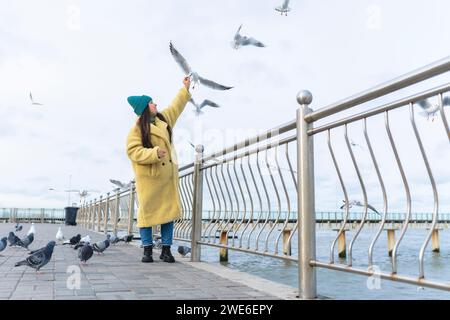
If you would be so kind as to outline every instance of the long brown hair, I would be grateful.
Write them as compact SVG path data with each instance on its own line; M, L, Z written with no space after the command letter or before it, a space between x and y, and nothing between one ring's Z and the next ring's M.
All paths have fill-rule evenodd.
M152 148L154 147L150 139L150 111L148 106L147 106L141 115L138 120L138 124L139 128L140 128L142 141L145 148ZM172 131L171 127L167 124L167 129L169 133L169 140L171 144L172 142ZM165 118L162 114L158 112L156 115L159 119L167 123L166 119Z

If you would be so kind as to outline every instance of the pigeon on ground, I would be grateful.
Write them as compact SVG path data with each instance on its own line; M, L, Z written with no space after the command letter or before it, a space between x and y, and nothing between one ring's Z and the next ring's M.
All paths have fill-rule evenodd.
M171 42L170 43L169 47L172 55L177 63L182 69L186 76L192 76L193 86L193 90L198 82L199 83L213 89L220 90L228 90L232 88L232 87L225 86L199 76L197 72L193 71L189 65L186 60L175 48Z
M88 235L80 239L80 241L74 246L74 250L76 250L85 245L86 244L90 244L91 242L90 236Z
M7 237L3 237L0 241L0 252L2 252L7 246Z
M160 237L158 240L158 238L153 241L153 246L158 249L161 249L162 247L162 243Z
M191 248L190 248L186 246L178 246L178 253L182 255L182 256L186 256L187 254L191 252Z
M18 245L27 249L28 249L28 247L34 240L34 233L28 234L25 238L21 239L20 243L18 243Z
M81 238L81 235L80 234L76 234L78 235L74 236L70 239L64 242L63 241L63 245L75 245L80 242Z
M192 97L189 101L191 103L195 106L195 109L193 111L195 112L196 116L200 116L199 115L204 113L201 109L205 107L206 106L214 107L215 108L219 108L220 106L214 102L210 100L206 99L200 104L197 104Z
M31 92L30 91L29 96L31 101L31 105L44 105L42 104L34 101L34 100Z
M283 4L280 6L275 8L275 10L281 13L282 16L283 14L284 13L287 17L287 13L292 10L289 7L289 0L284 0Z
M251 45L258 47L266 47L263 43L259 41L254 38L240 35L240 31L242 27L242 23L237 31L231 44L234 49L238 49L242 46L246 46Z
M15 231L18 232L22 230L23 226L21 224L20 226L18 222L15 227Z
M132 234L130 235L125 235L119 238L119 241L124 241L126 243L131 242L133 240L133 236Z
M37 272L50 261L54 248L56 244L55 241L51 241L46 245L47 246L35 251L26 258L25 260L17 262L14 267L25 265L34 268Z
M93 250L99 254L102 253L109 247L110 243L109 239L105 239L107 240L100 241L93 244Z
M118 237L116 236L118 235L113 234L108 236L110 237L109 238L110 244L113 244L114 245L120 241Z
M82 264L86 265L87 260L88 260L92 257L93 253L93 247L88 243L86 243L78 249L78 257L80 260Z
M364 204L360 201L354 200L349 202L348 207L351 208L353 206L359 206L364 207ZM369 204L367 204L367 207L379 215L381 214L374 208L374 207ZM346 202L347 201L343 200L344 204L339 208L341 209L345 208L346 204Z
M18 246L21 242L20 238L16 236L13 232L10 232L8 236L8 241L10 246Z
M33 222L28 232L27 231L27 235L32 234L30 233L36 234L35 226Z
M62 242L60 241L64 240L64 237L61 227L59 227L55 237L58 242Z

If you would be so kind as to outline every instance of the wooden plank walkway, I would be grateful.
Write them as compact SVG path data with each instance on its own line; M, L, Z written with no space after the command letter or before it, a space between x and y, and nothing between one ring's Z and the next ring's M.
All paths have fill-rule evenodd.
M172 264L162 262L159 258L159 250L154 250L154 263L146 264L139 262L143 253L138 240L130 244L120 243L107 249L103 255L94 254L85 267L81 265L77 257L77 251L66 245L57 245L50 262L41 270L42 274L36 274L35 270L26 266L14 267L15 263L28 255L26 249L17 247L9 247L0 253L0 299L26 300L43 299L47 300L122 299L140 300L145 299L168 299L172 300L203 299L229 300L234 299L295 299L295 288L282 285L221 266L204 263L191 263L187 257L182 257L176 253L176 246L172 250L177 262ZM33 250L42 247L50 240L54 240L58 227L62 226L64 235L66 239L79 233L83 236L89 234L93 242L105 239L104 235L76 226L67 226L56 224L35 224L36 231L35 238L29 249ZM7 236L9 232L14 230L14 223L0 223L0 237ZM16 233L20 237L24 237L31 224L23 224L23 231ZM77 287L70 279L80 280Z

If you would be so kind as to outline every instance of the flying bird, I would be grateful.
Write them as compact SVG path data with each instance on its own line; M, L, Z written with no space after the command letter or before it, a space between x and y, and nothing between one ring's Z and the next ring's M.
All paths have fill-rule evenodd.
M34 101L34 100L31 92L30 91L29 96L31 101L31 105L44 105L42 104Z
M94 250L92 246L88 243L87 243L83 245L78 249L78 257L80 260L82 264L86 265L88 263L86 263L93 255Z
M197 116L204 113L201 109L205 107L206 106L217 108L221 107L220 106L214 102L210 100L206 99L200 104L197 104L192 97L189 101L191 103L195 106L195 107L194 111Z
M364 207L364 205L361 201L353 200L354 201L350 201L348 205L348 208L352 208L350 207L357 206ZM381 215L380 214L374 207L369 204L367 204L367 207L379 215ZM344 200L343 199L344 204L339 208L342 209L346 206L346 201Z
M187 254L191 252L191 248L190 248L186 246L178 246L178 253L182 255L182 256L186 256Z
M417 102L419 106L423 111L419 113L421 115L427 118L427 120L431 120L433 122L440 108L438 104L433 104L428 100L422 100ZM450 97L446 96L448 97L443 98L443 107L450 106Z
M53 251L56 244L55 241L50 241L46 246L38 250L32 251L28 257L25 260L17 262L14 267L25 265L34 268L38 272L40 268L41 268L47 264L50 260L52 256Z
M108 180L113 184L117 186L121 189L129 189L131 185L131 182L127 183L127 184L117 180L112 179Z
M240 31L242 27L242 23L238 29L231 44L234 49L238 49L242 46L246 46L251 45L258 47L265 47L265 45L261 42L252 37L242 36L240 35Z
M7 237L3 237L0 241L0 252L2 252L7 246Z
M175 48L171 42L170 43L169 47L172 55L177 63L182 69L186 76L192 76L193 86L193 90L198 82L199 83L207 87L218 90L228 90L234 87L225 86L204 78L200 76L197 72L193 71L186 60Z
M283 4L280 6L275 8L275 10L281 13L282 16L283 14L284 13L287 17L287 13L292 10L289 7L289 0L284 0Z

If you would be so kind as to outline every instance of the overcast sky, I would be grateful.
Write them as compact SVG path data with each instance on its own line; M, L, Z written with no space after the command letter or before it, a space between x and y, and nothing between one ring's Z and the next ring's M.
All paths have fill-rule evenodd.
M128 181L134 176L125 151L126 137L136 118L126 100L127 96L146 94L154 98L160 110L167 106L181 87L183 74L169 53L169 40L186 57L193 68L203 76L234 88L224 92L197 87L192 96L199 101L208 98L218 103L222 108L207 110L199 119L194 116L192 105L188 105L176 124L174 138L180 165L193 161L193 153L187 141L205 144L207 153L218 150L243 138L295 119L297 91L309 89L315 97L311 108L316 109L445 57L450 53L448 13L450 2L443 0L420 1L310 0L291 0L292 11L286 18L273 10L281 1L210 1L143 1L134 0L48 1L0 0L0 147L0 207L61 207L67 205L67 194L47 190L51 188L63 190L68 188L71 174L71 188L111 191L110 178ZM431 187L413 137L407 107L392 113L392 120L401 155L405 160L405 170L409 172L417 211L433 209ZM441 209L449 211L450 175L450 147L439 118L432 123L419 116L418 121L440 190ZM322 135L315 140L319 156L316 162L318 209L330 209L341 203L342 197ZM374 146L382 160L394 208L405 208L402 184L386 139L382 118L373 119ZM375 203L380 204L379 188L366 147L356 151ZM337 155L345 166L352 197L362 198L347 152L343 151L342 131L336 130L336 145L342 152ZM241 23L241 34L252 36L266 44L266 48L246 47L235 51L229 44ZM403 95L448 82L449 76L443 76L405 91ZM355 124L353 140L364 145L359 124ZM31 106L28 95L30 91L43 106ZM72 202L79 200L73 194Z

